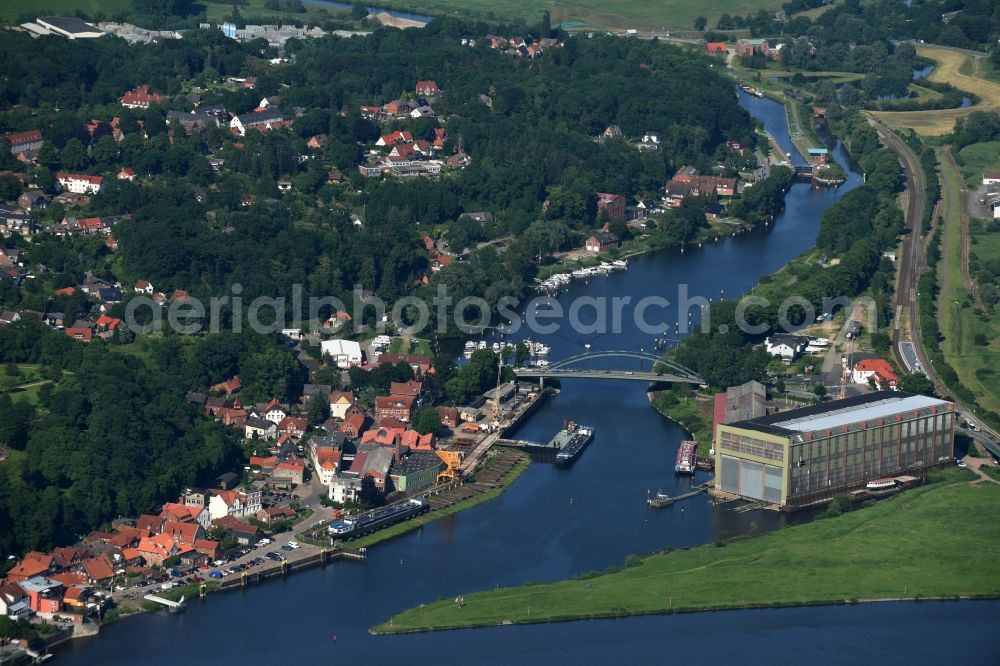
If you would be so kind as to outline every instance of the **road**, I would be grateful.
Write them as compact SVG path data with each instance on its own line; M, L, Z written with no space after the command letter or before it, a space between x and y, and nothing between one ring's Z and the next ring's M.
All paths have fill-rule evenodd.
M983 433L977 433L973 438L982 443L989 442L1000 451L1000 437L975 417L974 412L963 405L952 395L927 359L920 335L917 306L917 281L922 271L926 268L924 248L920 240L920 226L925 200L925 179L919 160L907 144L885 126L870 118L870 122L885 145L899 156L907 175L907 204L904 212L907 231L898 265L898 285L896 294L897 318L893 336L893 347L895 355L903 367L911 367L914 355L924 372L934 385L936 393L956 402L956 418L974 423L983 429ZM907 341L901 335L901 321L907 322L912 338L912 349L908 348Z
M898 259L898 283L896 293L896 308L897 316L893 332L893 345L896 356L903 367L911 367L907 362L908 350L904 351L900 348L905 341L902 335L903 324L909 329L913 342L913 350L925 372L942 396L948 391L927 361L919 338L920 334L917 316L917 284L924 259L921 250L920 229L926 196L925 192L926 186L923 170L919 160L907 144L888 128L874 120L868 120L876 130L883 143L898 156L906 174L905 236L902 250Z

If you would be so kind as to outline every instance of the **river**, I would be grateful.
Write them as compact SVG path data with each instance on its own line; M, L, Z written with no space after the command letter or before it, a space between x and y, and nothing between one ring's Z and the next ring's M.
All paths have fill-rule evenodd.
M778 528L787 518L771 512L736 513L701 496L664 510L647 509L643 500L647 490L682 491L692 480L675 478L672 470L676 448L685 433L650 407L641 381L567 380L560 394L541 407L520 430L517 436L546 442L567 418L595 426L595 440L570 470L535 463L498 499L443 519L369 550L365 564L340 563L248 589L190 601L185 614L153 613L127 619L59 651L59 664L230 664L360 662L373 658L444 664L664 663L669 658L739 657L742 663L773 663L777 653L790 662L810 660L891 663L939 658L973 663L996 644L1000 603L902 604L695 614L372 638L366 630L392 613L420 603L496 586L552 581L622 563L628 554L706 543L723 533L745 533L753 522L761 531ZM822 212L862 178L855 170L840 190L814 189L800 182L788 193L786 211L769 227L699 247L659 252L631 260L628 271L574 285L559 301L581 296L661 295L673 301L678 283L705 297L736 296L813 244ZM551 346L553 360L582 352L586 342L593 349L648 349L652 339L627 324L619 335L591 336L562 333L533 337ZM741 103L792 153L782 107L772 101L741 97ZM850 168L840 147L832 153L845 168ZM676 321L677 313L668 309L665 320Z

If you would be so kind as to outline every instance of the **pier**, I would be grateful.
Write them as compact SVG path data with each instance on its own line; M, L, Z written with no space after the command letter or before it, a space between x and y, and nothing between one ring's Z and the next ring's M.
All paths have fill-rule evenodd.
M714 479L710 479L700 484L692 491L676 496L669 496L658 493L654 495L647 494L647 504L653 508L661 508L670 506L677 502L695 497L709 490L714 482Z
M166 607L171 612L180 612L184 610L185 606L185 601L183 596L179 601L174 601L152 594L148 594L143 597L145 600L160 604Z

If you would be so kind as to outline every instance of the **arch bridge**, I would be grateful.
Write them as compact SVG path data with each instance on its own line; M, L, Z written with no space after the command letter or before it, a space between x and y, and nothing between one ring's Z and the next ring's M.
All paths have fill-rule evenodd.
M706 382L693 371L681 365L651 353L640 351L610 350L608 351L592 351L562 359L542 368L515 368L514 372L520 378L578 378L631 380L635 381L685 383L702 385ZM639 360L639 369L608 369L576 367L591 360L608 358L634 360ZM648 361L649 370L644 369Z

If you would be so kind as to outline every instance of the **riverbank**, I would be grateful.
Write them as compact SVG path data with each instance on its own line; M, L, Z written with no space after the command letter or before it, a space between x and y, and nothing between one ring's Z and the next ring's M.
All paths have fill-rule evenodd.
M712 423L701 411L697 404L697 392L691 391L689 395L676 396L672 390L647 393L651 404L658 413L681 426L688 433L688 437L698 443L697 455L701 458L708 458L712 445Z
M1000 484L970 481L975 474L955 468L936 473L941 480L867 507L831 518L791 527L767 535L727 541L639 558L629 558L624 568L600 575L548 584L499 589L462 595L459 604L450 599L422 605L396 615L371 629L376 635L460 628L729 609L853 603L864 601L988 598L1000 598L1000 585L994 573L1000 569L1000 552L982 547L1000 538L997 505L1000 500ZM968 553L958 567L954 553Z
M369 547L415 530L435 521L458 512L469 509L499 497L530 466L530 459L526 455L505 449L499 451L476 472L476 480L470 483L479 491L473 496L450 505L429 512L381 530L365 537L352 541L349 545L353 548ZM503 465L507 470L496 483L479 482L479 479L488 478L498 465ZM507 465L510 458L516 458Z

